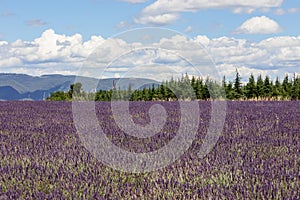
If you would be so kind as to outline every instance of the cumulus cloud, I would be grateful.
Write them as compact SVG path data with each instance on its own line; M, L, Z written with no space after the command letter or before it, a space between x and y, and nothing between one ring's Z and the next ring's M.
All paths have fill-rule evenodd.
M179 16L180 12L194 12L205 9L227 9L231 10L235 13L251 13L258 9L260 10L263 9L276 8L281 6L283 0L254 0L250 1L250 0L245 1L237 0L188 0L184 1L180 0L156 0L155 2L144 8L141 12L139 16L135 21L137 23L146 24L146 23L162 25L168 24L174 22ZM161 22L164 17L163 23Z
M215 64L221 75L234 76L234 71L237 66L241 70L241 74L247 78L250 73L259 74L281 75L287 72L291 73L300 71L300 36L296 37L287 36L273 37L257 42L251 42L247 40L230 37L210 38L200 35L193 38L188 38L181 35L165 36L159 40L145 45L139 41L131 42L116 38L105 39L100 36L92 36L88 41L83 41L82 36L79 34L68 36L61 34L57 34L54 30L50 29L44 32L41 36L32 41L17 40L13 42L0 41L0 72L20 72L34 75L38 75L50 73L75 74L80 67L85 66L85 71L83 75L98 77L105 72L105 77L113 77L115 73L121 76L125 74L130 75L141 76L158 80L165 80L170 76L187 72L196 73L192 66L194 66L204 74L209 74L207 70ZM214 62L210 60L212 57Z
M260 16L262 17L255 17L251 18L244 22L241 26L236 29L234 33L239 34L271 34L281 32L282 29L277 22L265 16Z
M232 9L241 8L258 9L267 8L278 7L282 4L283 0L256 0L250 1L228 0L189 0L185 1L179 0L157 0L152 4L145 8L143 12L148 13L174 12L193 11L195 11L203 9L216 8L225 8Z
M240 7L235 8L233 9L233 13L238 14L246 13L249 14L253 13L255 10L254 8ZM269 9L267 8L262 8L266 11Z
M285 73L291 73L300 71L300 53L300 36L294 37L284 36L286 37L275 37L269 38L257 43L253 43L245 40L230 38L225 38L221 39L219 38L210 40L210 51L214 56L216 62L218 66L222 65L229 66L242 66L250 72L257 72L264 74L270 74L271 76L276 74L280 76ZM226 71L226 67L225 69L222 71Z
M41 37L37 38L33 41L29 41L17 40L11 43L5 42L0 42L0 68L15 67L20 67L33 68L31 74L36 74L38 71L46 73L56 70L54 66L57 68L57 71L63 71L70 66L73 66L69 69L75 72L77 67L82 65L82 61L86 59L91 52L99 45L105 40L102 37L96 36L91 37L90 41L82 42L82 36L78 34L71 36L60 35L55 33L53 29L49 29L44 32Z
M4 41L0 41L0 46L3 46L8 44L8 42Z
M139 24L143 24L160 25L165 25L170 24L177 20L179 17L179 15L177 14L164 13L166 14L150 15L141 15L140 17L136 18L134 18L134 22Z
M119 0L121 1L135 4L139 3L143 3L149 1L147 0Z

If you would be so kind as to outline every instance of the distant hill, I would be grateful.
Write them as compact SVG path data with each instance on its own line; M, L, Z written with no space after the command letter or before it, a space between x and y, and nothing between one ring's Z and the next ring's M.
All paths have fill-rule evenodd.
M50 95L51 92L59 91L65 91L69 90L70 85L75 82L82 82L84 90L89 92L97 90L108 90L114 86L121 89L127 89L130 83L133 89L146 87L150 87L152 84L159 85L159 82L150 79L136 78L123 78L121 79L117 78L99 79L84 77L78 77L74 75L54 75L32 76L24 74L0 73L0 100L42 100Z

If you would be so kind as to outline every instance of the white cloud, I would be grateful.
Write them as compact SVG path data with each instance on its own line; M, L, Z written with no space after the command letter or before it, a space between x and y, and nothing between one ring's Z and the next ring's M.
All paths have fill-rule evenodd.
M187 33L192 31L193 30L192 26L189 26L185 28L184 32L186 32Z
M299 9L297 8L290 8L289 10L288 8L288 13L295 13L299 12Z
M190 39L181 35L177 35L161 38L160 40L146 45L153 47L148 49L141 43L137 41L133 43L114 38L109 39L105 39L100 36L93 36L87 41L83 41L82 36L79 34L68 36L55 33L54 30L48 29L39 37L32 41L28 41L18 40L11 43L0 40L0 72L21 72L36 75L48 73L76 74L78 69L82 66L86 67L85 75L97 77L104 71L122 76L127 71L129 76L133 74L158 80L167 79L171 73L176 73L180 74L186 71L192 71L192 65L188 62L193 60L193 64L200 69L201 73L206 74L205 70L213 65L210 61L210 57L212 57L221 75L225 75L229 77L234 74L235 67L239 68L244 76L248 77L247 73L276 74L280 76L286 72L291 73L300 71L300 36L294 37L287 36L277 37L272 37L259 42L251 42L244 39L228 38L230 37L210 38L200 35ZM202 45L203 49L198 45Z
M128 25L127 22L123 21L122 21L118 23L117 28L120 29L121 29L127 26Z
M140 17L136 18L134 18L134 22L140 24L144 24L159 25L163 25L170 24L177 20L179 17L179 15L177 14L173 14L165 13L167 14L150 15L141 15Z
M0 41L0 46L3 46L8 44L8 42L4 41Z
M278 23L275 21L265 16L260 16L262 17L255 17L251 18L246 21L239 27L238 27L234 33L239 34L271 34L280 32L282 30Z
M253 71L258 71L263 74L277 75L280 76L287 72L291 73L300 71L300 37L275 37L264 40L258 43L251 43L247 41L233 38L227 40L232 40L232 43L227 42L223 42L218 39L214 39L209 43L213 44L218 41L219 45L217 46L211 46L210 51L214 56L215 60L218 65L224 65L243 66L249 69L249 73Z
M275 14L278 15L284 15L286 13L284 9L280 8L278 9L276 9Z
M208 44L209 46L210 40L207 36L199 36L201 35L197 36L194 40L195 42L200 44L201 45L202 45L207 48Z
M244 1L236 0L189 0L185 1L179 0L157 0L152 4L147 7L142 11L145 13L151 13L174 12L195 11L203 9L216 8L225 8L232 9L241 8L258 9L267 8L278 7L282 4L283 0L251 0L253 1L248 0Z
M156 0L156 1L143 9L140 14L139 19L143 20L135 20L136 23L145 24L149 23L152 24L165 25L174 22L174 20L178 18L181 12L194 12L205 9L227 9L231 10L235 13L251 13L258 9L260 10L264 9L275 8L279 8L284 0L243 0L245 1L237 0L184 0L186 1L178 0ZM161 16L166 16L169 20L165 19L163 23L161 23ZM172 18L172 20L169 19Z
M116 26L116 29L120 30L121 29L128 29L133 28L133 25L135 25L131 22L124 21L120 21Z
M238 71L242 79L241 80L242 84L243 83L249 82L248 81L250 74L253 74L255 78L256 77L259 77L257 76L262 75L262 77L268 76L271 77L274 81L277 76L278 76L279 72L277 69L272 69L268 70L260 69L253 68L242 65L224 64L222 64L218 66L220 73L221 74L225 76L227 81L229 80L233 81L235 77L236 70L238 67ZM281 74L284 75L284 74L285 73ZM280 74L279 78L281 76Z
M290 14L297 13L299 12L299 9L297 8L290 8L286 10L282 9L283 8L278 8L277 10L276 8L275 14L278 15L283 15L287 13L292 13Z
M16 66L21 65L22 61L21 62L20 58L12 57L8 57L10 58L1 59L0 62L0 66L10 67L11 66Z
M11 43L5 42L0 42L0 70L2 66L4 68L12 66L16 67L20 66L29 68L33 68L32 70L34 74L38 71L44 72L42 69L56 70L50 67L56 66L59 70L64 71L64 69L59 69L67 67L72 66L73 73L77 69L73 68L82 65L82 61L86 59L91 52L105 40L102 37L92 36L90 40L86 42L82 42L82 36L78 34L71 36L60 35L55 33L52 29L44 31L41 37L37 38L33 41L27 41L17 40Z
M281 36L279 37L274 37L266 39L258 43L257 46L259 46L261 48L265 48L270 49L274 48L275 49L289 47L296 47L300 46L300 36L296 37L286 36Z
M120 74L119 73L115 73L114 76L114 78L121 78Z
M256 10L253 8L238 7L233 9L233 13L238 14L240 14L244 13L251 14L252 13Z
M143 3L149 1L147 0L119 0L121 1L135 4L139 3Z

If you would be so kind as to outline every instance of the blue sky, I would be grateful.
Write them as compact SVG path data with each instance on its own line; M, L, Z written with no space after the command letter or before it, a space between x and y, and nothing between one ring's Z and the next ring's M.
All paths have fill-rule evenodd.
M161 25L152 23L144 24L135 23L133 18L138 18L142 10L156 1L147 1L144 3L131 3L113 0L111 1L100 0L80 1L75 2L70 0L58 1L34 1L0 0L0 10L1 16L0 20L1 30L1 39L12 42L17 39L32 40L40 35L45 30L50 28L59 33L68 35L76 33L81 33L86 40L93 35L100 35L104 37L109 37L127 29L146 26L161 26L173 29L182 32L187 31L187 36L206 35L209 37L234 36L239 38L262 39L274 35L282 35L297 36L300 28L297 23L297 19L300 19L300 1L292 0L286 0L278 7L271 7L269 11L264 11L263 8L255 10L251 13L235 13L229 8L205 8L190 12L180 12L180 17L175 21ZM248 19L254 16L262 16L266 16L276 21L284 30L280 33L275 34L261 35L257 34L253 35L233 35L232 32L239 26ZM288 9L298 9L290 14ZM279 14L281 8L285 13ZM191 30L185 30L191 26Z
M68 0L58 1L40 1L0 0L0 59L0 72L26 73L36 75L53 73L74 74L78 68L96 46L106 41L111 37L122 32L136 28L153 27L171 29L180 33L191 40L187 42L197 42L204 44L214 59L220 72L229 76L238 67L242 74L246 76L251 73L260 74L269 74L273 76L294 72L299 73L300 57L300 26L298 25L300 17L300 1L296 0L204 0L113 0L109 1L103 0L73 1ZM69 44L64 47L69 50L59 54L62 44ZM121 74L116 70L108 76L118 76ZM266 58L273 58L266 62ZM145 66L152 66L148 62ZM226 59L223 56L232 56ZM117 46L113 47L117 49L121 47ZM249 58L250 53L253 60ZM37 49L32 49L33 45ZM49 50L50 54L45 54Z

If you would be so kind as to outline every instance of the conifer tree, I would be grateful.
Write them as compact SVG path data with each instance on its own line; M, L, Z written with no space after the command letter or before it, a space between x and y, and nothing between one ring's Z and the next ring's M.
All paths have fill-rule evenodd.
M291 94L291 98L292 100L296 100L300 99L300 78L295 75L297 74L294 74L293 82L292 85Z
M284 79L282 83L282 90L283 88L282 95L284 99L286 99L290 96L291 96L292 83L289 81L289 77L288 74L286 74Z
M257 98L264 97L264 88L263 90L264 86L264 83L261 75L259 75L257 79L256 90L256 96Z
M263 90L264 96L262 97L269 98L273 95L271 93L272 91L272 85L270 81L269 76L266 76L264 82Z
M273 87L272 93L272 97L274 97L277 101L278 99L282 93L282 89L281 84L279 80L279 78L277 75L275 83Z
M235 94L235 98L238 99L241 97L242 97L241 83L241 79L240 74L239 75L237 68L236 70L236 76L234 82L234 88Z
M256 97L256 85L254 76L251 72L251 75L250 75L248 83L246 84L245 93L246 91L246 96L248 99L252 99Z

